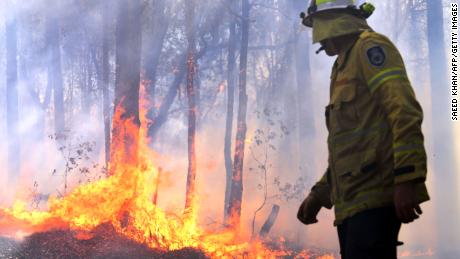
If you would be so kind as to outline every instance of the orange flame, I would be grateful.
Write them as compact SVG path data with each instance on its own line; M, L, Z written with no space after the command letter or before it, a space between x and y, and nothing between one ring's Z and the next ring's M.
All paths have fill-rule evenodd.
M86 239L91 238L90 231L102 224L108 223L112 225L117 232L138 242L146 244L152 248L171 251L189 247L199 249L212 258L233 258L237 257L254 258L274 258L292 253L284 249L274 251L266 247L259 241L248 241L238 236L238 232L231 229L217 232L204 231L197 223L197 202L187 211L180 215L176 215L163 210L152 203L152 196L155 190L154 182L159 172L146 155L151 153L146 144L145 137L139 137L139 126L129 119L123 119L119 108L114 114L114 125L122 125L124 134L135 141L138 150L128 150L137 154L135 159L126 159L125 141L121 139L114 139L118 144L118 148L112 151L111 174L105 179L79 186L62 198L52 197L48 200L48 211L28 210L25 201L18 201L10 208L0 208L0 234L12 236L19 234L27 234L54 229L69 229L78 233L77 238ZM295 258L308 258L307 252ZM140 136L144 135L145 131L140 130Z

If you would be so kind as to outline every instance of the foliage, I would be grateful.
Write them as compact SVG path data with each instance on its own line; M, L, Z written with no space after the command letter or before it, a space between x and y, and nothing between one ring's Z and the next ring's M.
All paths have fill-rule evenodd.
M260 124L262 128L255 129L252 139L248 140L253 143L249 147L252 162L255 167L250 167L249 171L262 175L262 181L257 185L259 190L263 190L263 200L261 204L256 210L253 217L252 234L254 237L255 220L258 212L264 208L268 202L288 202L293 199L297 200L301 200L305 197L306 185L305 179L301 177L297 178L294 183L287 182L283 184L280 180L278 174L272 172L274 167L272 160L279 156L283 155L276 147L281 140L290 134L289 127L283 123L281 117L282 113L275 108L272 109L266 108L261 112L256 110L254 113L261 122Z
M64 189L62 193L58 191L60 195L65 195L68 190L68 179L70 176L78 173L79 177L78 184L87 183L91 182L93 180L101 179L107 172L106 167L99 164L92 158L95 151L96 143L95 141L85 141L82 136L76 136L69 131L59 134L49 135L49 138L55 140L62 157L65 165L62 173L55 169L51 172L53 176L59 176L63 177L64 185Z

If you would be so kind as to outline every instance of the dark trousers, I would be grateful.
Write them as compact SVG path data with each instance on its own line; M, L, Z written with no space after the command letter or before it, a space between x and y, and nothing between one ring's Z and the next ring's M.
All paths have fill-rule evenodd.
M398 235L401 225L401 221L397 218L394 206L366 210L342 221L344 222L337 226L342 259L392 259L397 258L397 251L396 247L398 243Z

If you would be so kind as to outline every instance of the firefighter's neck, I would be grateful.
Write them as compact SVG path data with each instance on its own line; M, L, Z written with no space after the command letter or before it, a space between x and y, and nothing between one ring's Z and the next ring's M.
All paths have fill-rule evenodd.
M325 49L326 53L330 56L341 55L345 54L353 45L355 43L359 36L359 34L350 34L342 36L326 40L323 44L322 42L322 44Z

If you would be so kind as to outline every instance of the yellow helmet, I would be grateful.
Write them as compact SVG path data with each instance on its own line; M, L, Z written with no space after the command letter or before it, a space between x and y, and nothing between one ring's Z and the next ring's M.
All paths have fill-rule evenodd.
M313 43L315 43L330 38L356 33L362 31L371 29L367 24L366 19L372 14L375 9L372 4L366 3L361 4L358 9L355 5L355 0L312 0L309 8L308 9L308 15L301 13L302 22L305 26L313 28Z

